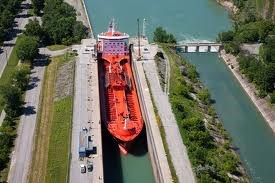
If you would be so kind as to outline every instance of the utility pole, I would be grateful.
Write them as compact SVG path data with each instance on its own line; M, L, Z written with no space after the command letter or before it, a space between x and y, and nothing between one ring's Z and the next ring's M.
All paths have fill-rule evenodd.
M137 24L138 30L138 55L139 59L138 57L139 60L141 56L140 45L140 36L139 23L139 19L138 17L137 22L138 26Z

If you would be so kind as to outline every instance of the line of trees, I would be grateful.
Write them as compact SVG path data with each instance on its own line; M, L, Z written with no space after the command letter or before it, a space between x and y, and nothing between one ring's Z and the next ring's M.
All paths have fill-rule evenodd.
M0 129L0 171L7 167L9 160L10 155L12 146L13 146L13 141L16 136L16 121L18 117L21 113L22 111L23 99L22 97L24 92L27 88L28 83L29 79L30 69L29 65L27 65L21 64L23 65L19 66L12 76L11 78L11 82L7 85L1 86L0 91L3 97L5 105L4 109L6 113L6 116Z
M42 16L43 24L42 22L42 27L44 31L46 39L48 43L60 44L64 44L67 45L81 41L81 39L85 38L87 34L87 28L80 22L76 20L76 12L74 8L61 0L46 0L44 10L43 9L44 15Z
M245 74L249 80L249 81L254 83L259 90L258 96L263 97L269 95L271 103L275 103L275 98L274 100L275 92L275 28L275 24L274 20L263 17L256 12L256 7L248 1L240 0L236 0L232 1L241 9L238 14L234 16L234 27L232 30L225 32L221 32L218 36L218 40L224 43L224 48L227 53L231 53L237 56L237 60L239 63L241 72ZM260 50L259 56L252 56L242 52L241 47L242 43L255 43L262 44Z
M14 21L15 17L19 11L20 9L20 5L22 1L23 0L1 0L0 7L0 45L2 45L5 40L5 38L9 33L11 31L14 24Z

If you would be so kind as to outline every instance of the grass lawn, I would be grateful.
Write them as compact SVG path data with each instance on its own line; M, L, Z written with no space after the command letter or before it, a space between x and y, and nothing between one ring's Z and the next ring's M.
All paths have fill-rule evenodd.
M51 51L63 50L64 49L68 47L65 45L51 45L46 47Z
M50 140L48 157L48 161L46 177L46 182L52 183L54 182L63 183L67 182L68 175L69 161L70 137L71 129L72 111L73 97L67 97L59 101L54 102L53 114L53 120L52 124Z
M4 70L0 79L0 87L2 84L2 86L10 82L10 79L12 75L16 69L16 67L18 63L19 59L17 58L16 51L17 46L15 45L14 49L12 51L7 64ZM1 93L0 94L0 114L1 112L4 107L3 99ZM20 36L19 36L16 42L16 44L19 38L20 40Z

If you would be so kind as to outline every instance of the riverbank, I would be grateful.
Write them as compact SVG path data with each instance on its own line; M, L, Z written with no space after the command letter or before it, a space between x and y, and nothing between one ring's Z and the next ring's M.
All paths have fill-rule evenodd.
M218 4L219 4L229 11L233 13L234 14L236 14L237 13L239 9L233 4L233 2L225 0L216 0Z
M249 83L245 76L242 75L239 69L239 65L237 61L235 56L231 54L227 54L226 55L225 50L222 50L219 55L228 67L240 84L253 103L257 108L258 109L265 120L271 128L274 134L275 132L275 110L269 103L266 99L260 98L257 95L258 92L253 83Z

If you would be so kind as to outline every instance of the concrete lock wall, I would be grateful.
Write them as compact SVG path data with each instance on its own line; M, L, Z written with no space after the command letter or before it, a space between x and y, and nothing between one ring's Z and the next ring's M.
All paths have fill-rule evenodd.
M137 72L138 67L137 69L136 61L133 61L132 54L132 47L130 47L131 63L133 73L137 90L141 110L145 124L146 128L146 132L148 148L149 153L153 170L155 181L156 182L163 183L167 183L172 181L172 177L170 171L167 159L165 153L160 134L159 133L158 142L155 141L154 133L151 127L150 123L151 122L147 112L144 96L142 91L142 87L140 83L141 82L139 76ZM161 148L162 145L163 150L162 154L156 149ZM156 121L154 125L157 125Z

